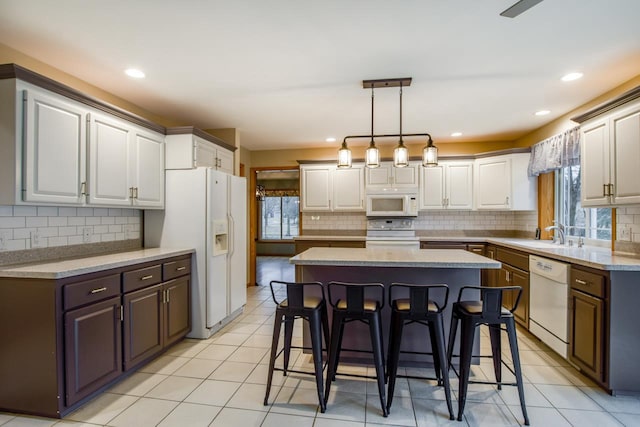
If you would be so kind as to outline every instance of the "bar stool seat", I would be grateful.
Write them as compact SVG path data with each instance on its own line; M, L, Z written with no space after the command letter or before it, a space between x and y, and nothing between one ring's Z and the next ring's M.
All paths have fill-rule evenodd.
M457 299L452 308L452 316L447 355L450 367L458 323L461 323L460 344L458 412L458 421L462 421L469 381L469 377L475 328L480 325L487 325L489 329L494 370L498 390L503 385L512 385L517 386L525 426L530 424L526 409L515 322L513 314L519 303L522 292L522 288L518 286L502 287L488 287L466 286L461 288ZM516 384L506 384L502 382L501 334L503 325L505 325L509 341L513 365L513 369L507 366L515 376ZM506 308L502 306L504 292L517 292L517 296L511 308ZM473 290L480 293L480 300L463 300L463 292ZM480 382L486 384L489 382Z
M401 350L403 329L405 325L416 323L428 327L431 346L431 352L410 352L414 354L432 354L438 385L444 385L445 393L450 419L454 420L448 374L448 360L446 356L444 332L443 311L447 305L449 290L448 286L442 284L438 285L420 285L414 284L392 283L389 287L389 299L392 310L389 338L390 336L389 351L387 361L388 389L387 408L389 412L392 404ZM399 293L409 293L409 298L398 297ZM429 297L439 296L436 302Z
M277 306L276 309L268 374L264 405L268 405L268 400L270 392L274 370L281 370L286 377L287 372L292 372L315 375L318 398L321 412L325 413L326 407L324 396L322 353L322 343L323 335L327 347L330 342L327 308L323 285L319 282L299 283L293 282L271 281L270 286L273 299ZM288 369L291 348L308 348L304 347L291 346L295 319L305 319L309 325L312 355L314 364L314 372L308 372ZM275 294L274 285L284 285L286 289L286 299L278 301ZM283 349L278 353L278 347L282 322L285 326L284 341ZM275 360L283 353L283 369L275 368ZM314 289L322 296L310 295L306 293Z
M345 324L354 321L358 321L368 324L381 406L384 418L388 416L388 412L386 404L385 375L383 347L383 336L381 316L381 310L385 302L383 285L379 283L368 284L336 282L330 282L327 286L329 302L333 308L332 321L331 340L325 390L325 404L328 400L332 381L334 381L338 366L341 350L355 351L347 348L342 349L342 340ZM337 298L337 294L344 294L345 298Z

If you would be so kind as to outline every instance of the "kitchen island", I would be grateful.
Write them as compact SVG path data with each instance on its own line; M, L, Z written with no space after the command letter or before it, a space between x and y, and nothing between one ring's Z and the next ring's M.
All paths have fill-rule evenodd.
M449 303L444 312L445 322L445 331L448 336L452 302L456 300L460 288L464 286L480 286L480 269L498 269L502 266L500 262L463 250L447 250L439 249L427 250L391 247L387 248L329 248L315 247L307 250L291 258L290 262L296 266L296 281L302 282L317 281L325 284L331 281L366 283L381 283L386 287L395 282L418 284L447 284L450 290ZM430 351L430 342L424 329L413 325L406 328L403 334L403 351ZM355 323L345 330L345 342L349 342L349 348L364 350L370 349L368 330L365 324ZM390 314L390 308L387 301L382 313L383 319L384 344L388 344L388 329ZM431 362L431 357L427 358L411 354L403 354L401 361L414 363ZM344 358L361 358L363 354L344 352ZM475 340L474 355L478 352L479 340ZM478 298L471 291L468 298Z

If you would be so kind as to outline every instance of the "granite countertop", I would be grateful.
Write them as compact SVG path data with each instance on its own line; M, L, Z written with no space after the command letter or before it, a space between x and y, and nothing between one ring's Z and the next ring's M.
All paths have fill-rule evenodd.
M496 269L501 268L501 263L463 250L423 249L397 248L330 248L316 247L307 250L291 258L290 263L298 265L373 267L405 267L428 268L470 268L477 269L481 268Z
M174 256L186 255L195 252L191 249L150 248L81 258L16 265L0 266L0 277L51 279L58 279L137 264Z

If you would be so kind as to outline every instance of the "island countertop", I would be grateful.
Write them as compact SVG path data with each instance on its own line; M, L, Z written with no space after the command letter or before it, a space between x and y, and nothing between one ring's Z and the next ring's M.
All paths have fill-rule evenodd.
M389 248L337 248L313 247L291 258L289 262L295 265L318 266L397 267L435 268L499 269L502 263L464 250L429 249Z

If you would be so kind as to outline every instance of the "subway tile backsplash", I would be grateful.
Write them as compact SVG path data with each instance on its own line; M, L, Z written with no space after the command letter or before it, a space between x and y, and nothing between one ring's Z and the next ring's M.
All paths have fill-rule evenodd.
M0 251L16 251L40 248L48 248L93 243L109 242L140 239L140 232L142 211L131 209L57 207L29 206L0 206Z
M537 212L533 211L515 212L491 211L458 211L448 210L446 211L438 211L420 212L415 221L415 230L506 230L534 232L537 226ZM366 215L361 212L316 212L316 213L302 213L303 229L316 230L366 230Z

